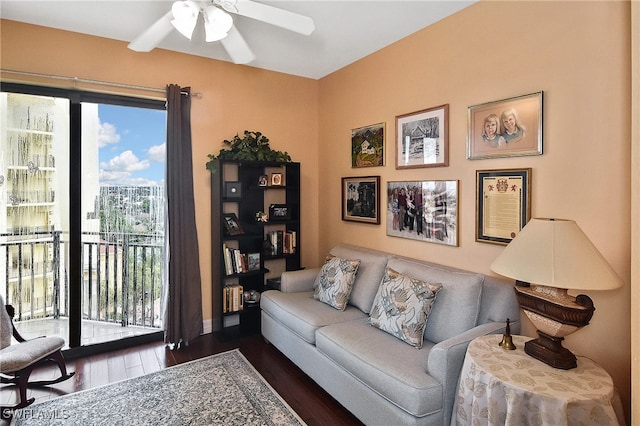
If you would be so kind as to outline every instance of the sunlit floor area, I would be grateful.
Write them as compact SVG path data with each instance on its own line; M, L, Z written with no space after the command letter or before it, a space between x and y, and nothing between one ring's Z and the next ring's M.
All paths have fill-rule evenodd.
M117 323L106 322L87 320L83 320L81 327L81 342L83 346L87 345L112 341L128 337L136 336L153 333L159 331L159 328L136 326L128 326L124 327ZM68 341L68 335L69 323L68 318L52 319L54 318L44 318L46 319L30 320L15 322L16 327L20 333L25 339L29 339L41 336L58 336Z

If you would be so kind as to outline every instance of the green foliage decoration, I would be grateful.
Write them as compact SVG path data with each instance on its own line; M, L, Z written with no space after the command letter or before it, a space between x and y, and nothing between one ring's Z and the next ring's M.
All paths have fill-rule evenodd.
M215 160L242 160L249 161L280 162L292 162L291 158L288 153L271 149L269 145L269 139L260 132L257 132L245 130L242 138L239 134L235 135L232 140L224 140L222 143L223 147L217 155L212 154L208 154L209 160L206 164L206 168L214 174L216 171Z

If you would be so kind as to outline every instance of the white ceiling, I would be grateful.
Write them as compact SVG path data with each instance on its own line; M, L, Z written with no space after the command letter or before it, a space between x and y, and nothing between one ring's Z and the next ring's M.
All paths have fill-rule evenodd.
M316 79L321 78L444 18L472 4L477 0L395 0L389 1L293 0L289 1L257 0L263 3L311 17L314 21L316 30L308 37L234 14L234 23L257 57L249 66ZM129 42L171 9L172 0L65 0L0 0L0 14L2 18ZM231 61L225 50L219 42L205 43L201 21L191 41L174 31L160 44L160 48L226 61Z

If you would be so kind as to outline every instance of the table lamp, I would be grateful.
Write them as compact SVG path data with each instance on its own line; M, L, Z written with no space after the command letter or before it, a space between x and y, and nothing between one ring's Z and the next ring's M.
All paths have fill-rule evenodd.
M589 323L595 309L591 298L583 294L574 297L567 294L567 290L607 290L621 287L623 283L621 279L575 222L571 220L542 218L534 218L522 229L490 266L491 270L499 274L516 280L515 292L520 306L537 329L538 338L525 343L525 353L553 367L567 370L577 367L576 356L562 345L564 337L585 326Z

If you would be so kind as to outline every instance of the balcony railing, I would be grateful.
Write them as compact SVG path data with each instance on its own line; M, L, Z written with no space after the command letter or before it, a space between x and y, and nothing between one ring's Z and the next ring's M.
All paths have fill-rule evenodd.
M83 233L82 284L82 305L83 319L117 323L126 326L134 325L160 328L162 323L161 299L164 273L164 252L163 235L99 233ZM66 256L68 243L60 231L42 231L18 235L5 233L0 235L0 272L6 285L0 284L0 290L9 304L16 308L16 321L49 317L56 318L68 316L68 303L69 285Z

